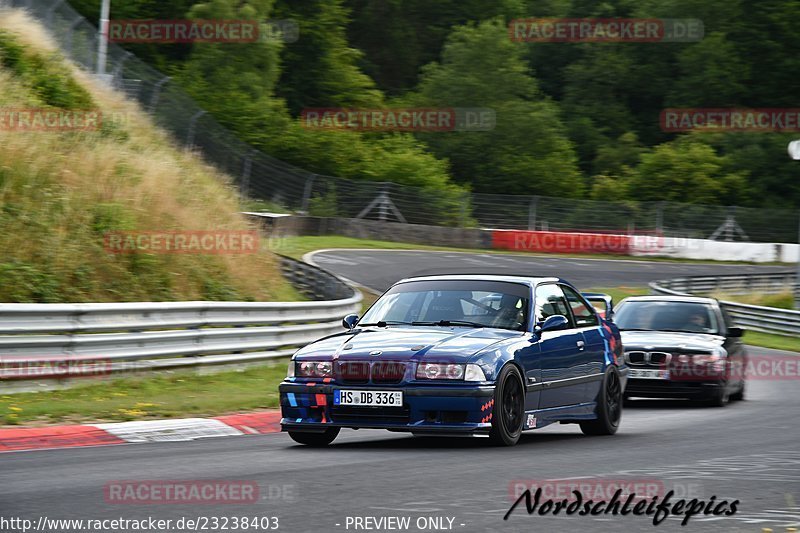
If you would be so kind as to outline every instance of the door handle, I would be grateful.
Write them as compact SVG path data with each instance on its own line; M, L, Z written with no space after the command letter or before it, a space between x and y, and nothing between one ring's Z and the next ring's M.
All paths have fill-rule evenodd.
M582 351L583 351L585 346L585 342L583 341L577 341L577 346L581 352Z

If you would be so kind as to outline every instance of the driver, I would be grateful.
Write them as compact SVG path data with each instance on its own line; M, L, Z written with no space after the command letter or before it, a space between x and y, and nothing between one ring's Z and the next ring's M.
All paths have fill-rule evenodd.
M692 312L689 316L688 321L684 329L693 332L703 332L707 331L708 327L707 317L704 313L700 312Z

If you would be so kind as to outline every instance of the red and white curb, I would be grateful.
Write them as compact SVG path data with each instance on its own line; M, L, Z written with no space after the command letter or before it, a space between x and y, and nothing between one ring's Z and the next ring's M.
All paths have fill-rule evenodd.
M265 411L253 413L230 415L212 418L196 418L83 425L57 426L52 427L0 429L0 452L112 445L132 443L163 442L176 442L189 441L203 438L222 437L275 433L280 431L280 411Z

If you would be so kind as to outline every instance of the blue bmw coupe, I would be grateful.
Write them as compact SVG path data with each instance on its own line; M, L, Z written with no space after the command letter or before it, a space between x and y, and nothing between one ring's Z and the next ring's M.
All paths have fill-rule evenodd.
M585 434L606 435L615 434L620 424L627 371L619 331L611 320L610 298L592 294L588 299L563 279L514 276L453 276L422 277L402 280L385 292L360 319L355 314L343 318L344 332L318 340L297 351L290 362L287 377L279 386L283 429L298 443L316 446L330 445L342 428L377 428L423 435L484 434L496 445L516 445L522 432L557 423L578 423ZM591 304L599 297L609 307L600 312Z

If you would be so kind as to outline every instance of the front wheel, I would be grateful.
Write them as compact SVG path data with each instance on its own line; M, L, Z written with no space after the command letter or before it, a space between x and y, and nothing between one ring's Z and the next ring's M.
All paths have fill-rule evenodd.
M581 431L587 435L612 435L617 432L621 418L623 402L623 394L621 382L617 367L611 366L607 370L604 376L600 393L597 399L597 419L580 423Z
M322 432L312 432L288 431L289 436L296 442L302 444L314 447L323 447L329 445L338 435L341 429L337 427L338 428L329 428Z
M513 446L519 441L523 426L525 394L521 375L517 367L512 364L508 364L500 372L494 394L494 404L492 412L492 427L490 431L490 441L496 446Z

